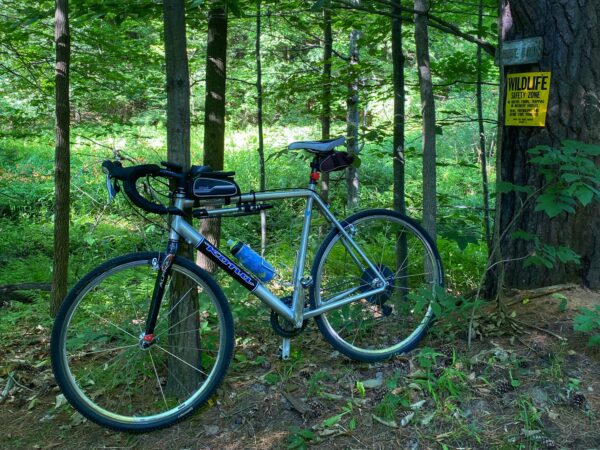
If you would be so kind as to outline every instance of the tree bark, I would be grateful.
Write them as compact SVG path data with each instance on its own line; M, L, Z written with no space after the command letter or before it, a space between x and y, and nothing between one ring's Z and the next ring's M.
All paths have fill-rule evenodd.
M489 255L491 251L491 228L489 202L489 190L487 168L486 139L483 116L482 85L482 50L479 45L476 50L477 68L476 101L480 143L479 152L481 166L482 182L483 203L484 211L484 221L485 237ZM481 37L481 32L483 25L483 0L479 0L478 19L478 37Z
M210 166L215 170L222 170L224 163L225 106L227 33L228 29L227 12L226 8L216 6L209 10L207 44L205 114L204 127L204 155L203 164ZM220 218L202 219L200 231L213 245L218 247L220 240ZM215 272L217 265L199 252L197 261L200 266L210 272Z
M55 133L55 201L54 230L54 247L52 281L52 285L50 301L50 313L54 318L66 294L68 274L69 243L70 195L70 108L69 85L70 55L70 35L68 15L68 0L57 0L55 12L55 33L56 53L55 76L55 107L56 124Z
M405 192L405 169L404 150L405 128L405 87L404 68L405 58L403 52L402 27L402 21L400 17L400 10L395 4L392 8L393 17L391 21L393 81L394 91L393 145L393 161L394 189L393 206L395 210L406 215Z
M405 88L404 67L405 59L403 51L402 24L399 7L393 4L392 9L391 31L392 41L392 73L394 92L393 144L393 175L394 179L393 198L393 209L402 214L406 214L405 191L405 161L404 157L405 129ZM396 248L396 266L399 272L397 276L401 295L407 291L408 283L407 273L408 261L408 253L406 235L402 233L397 237Z
M504 41L534 36L542 36L544 46L543 55L539 64L509 68L508 72L548 71L552 73L546 127L504 127L501 149L501 180L538 189L542 182L539 172L530 162L526 150L541 144L557 147L565 139L579 140L588 143L598 143L600 139L600 69L600 2L591 0L575 2L566 2L558 0L514 0L510 2L503 0L501 4L501 36ZM506 262L504 276L505 287L528 288L570 282L582 283L592 288L600 288L600 205L596 202L585 208L579 207L574 214L562 214L550 220L543 212L534 212L534 204L530 202L521 207L522 194L509 193L500 195L501 208L497 218L498 234L504 236L501 242L503 259L519 261ZM568 246L581 256L581 265L561 264L549 269L535 266L525 267L522 259L532 252L531 244L510 238L514 230L523 230L534 234L547 244Z
M357 29L350 32L349 49L350 81L348 87L347 110L347 149L350 154L358 154L359 150L358 146L359 108L359 82L357 70L357 66L359 61L359 43L360 33ZM347 195L347 208L352 209L358 208L359 203L360 190L358 170L354 167L350 167L346 169Z
M257 0L256 31L256 40L255 44L256 62L257 77L256 81L257 95L257 113L258 135L258 150L260 170L260 191L265 191L266 187L266 178L263 133L263 97L262 74L261 51L261 0ZM267 239L267 231L266 210L260 211L261 241L261 256L265 254Z
M415 27L415 39L420 91L422 108L423 132L422 140L423 158L423 222L424 228L435 241L436 235L436 152L435 107L430 66L429 51L428 20L426 15L416 13L414 17ZM429 0L415 0L414 9L420 12L429 12Z
M331 100L332 96L331 91L332 66L331 62L333 51L333 40L331 18L331 9L326 5L323 12L323 24L324 28L323 43L323 61L322 84L322 95L321 102L322 106L321 113L321 138L324 140L330 139L331 135L330 129L331 127ZM329 202L329 173L322 173L321 182L321 196L325 202Z
M167 160L182 165L185 171L190 168L190 86L187 50L184 0L165 0L163 4L164 12L164 32L167 96ZM186 279L174 274L171 283L169 306L170 311L168 344L170 351L177 357L169 356L169 373L177 375L168 377L166 391L173 395L184 395L196 388L199 381L199 373L194 368L201 368L201 354L199 348L199 335L189 331L199 329L199 320L197 298L197 293L186 283ZM190 258L193 250L184 242L180 242L180 255ZM187 301L179 301L187 292L189 292Z

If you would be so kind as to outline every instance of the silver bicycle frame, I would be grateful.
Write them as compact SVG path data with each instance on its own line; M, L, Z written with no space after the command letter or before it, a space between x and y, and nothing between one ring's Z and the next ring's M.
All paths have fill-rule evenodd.
M311 185L309 189L301 189L248 193L231 199L232 203L243 204L297 198L306 198L306 203L300 245L294 266L292 283L294 288L291 308L285 304L258 280L213 246L181 216L172 216L169 239L177 242L180 237L217 263L223 269L277 313L299 328L304 320L313 317L360 299L369 297L385 290L387 282L380 272L354 241L341 223L337 220ZM341 241L357 265L364 271L364 263L378 278L370 291L356 293L358 288L351 289L328 300L326 304L314 309L304 307L304 288L302 284L314 203L328 222L339 231L343 238ZM194 207L194 201L185 199L183 194L176 194L174 206L182 210ZM217 216L232 212L238 211L237 205L228 207L206 210L206 217Z

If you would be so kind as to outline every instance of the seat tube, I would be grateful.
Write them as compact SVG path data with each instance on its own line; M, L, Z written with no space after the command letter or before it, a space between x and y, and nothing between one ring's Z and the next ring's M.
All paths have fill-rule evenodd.
M304 301L305 299L303 281L305 264L311 221L314 199L314 194L307 197L306 207L305 207L302 231L300 245L294 269L293 283L294 287L293 298L293 310L295 325L300 327L303 321ZM316 188L316 184L319 178L319 173L317 169L317 165L313 161L309 185L309 190L314 193Z

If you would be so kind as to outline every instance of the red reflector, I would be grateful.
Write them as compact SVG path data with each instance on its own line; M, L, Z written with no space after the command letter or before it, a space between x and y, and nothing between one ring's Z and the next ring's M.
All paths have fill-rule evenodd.
M148 334L143 337L143 340L147 342L151 342L154 338L154 334Z

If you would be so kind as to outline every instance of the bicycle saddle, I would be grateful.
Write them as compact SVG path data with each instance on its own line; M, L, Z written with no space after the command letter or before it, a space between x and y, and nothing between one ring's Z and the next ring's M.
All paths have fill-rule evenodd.
M336 147L345 144L345 137L339 137L327 140L311 141L300 141L294 142L288 145L288 150L301 149L306 150L312 153L326 153L332 151Z

